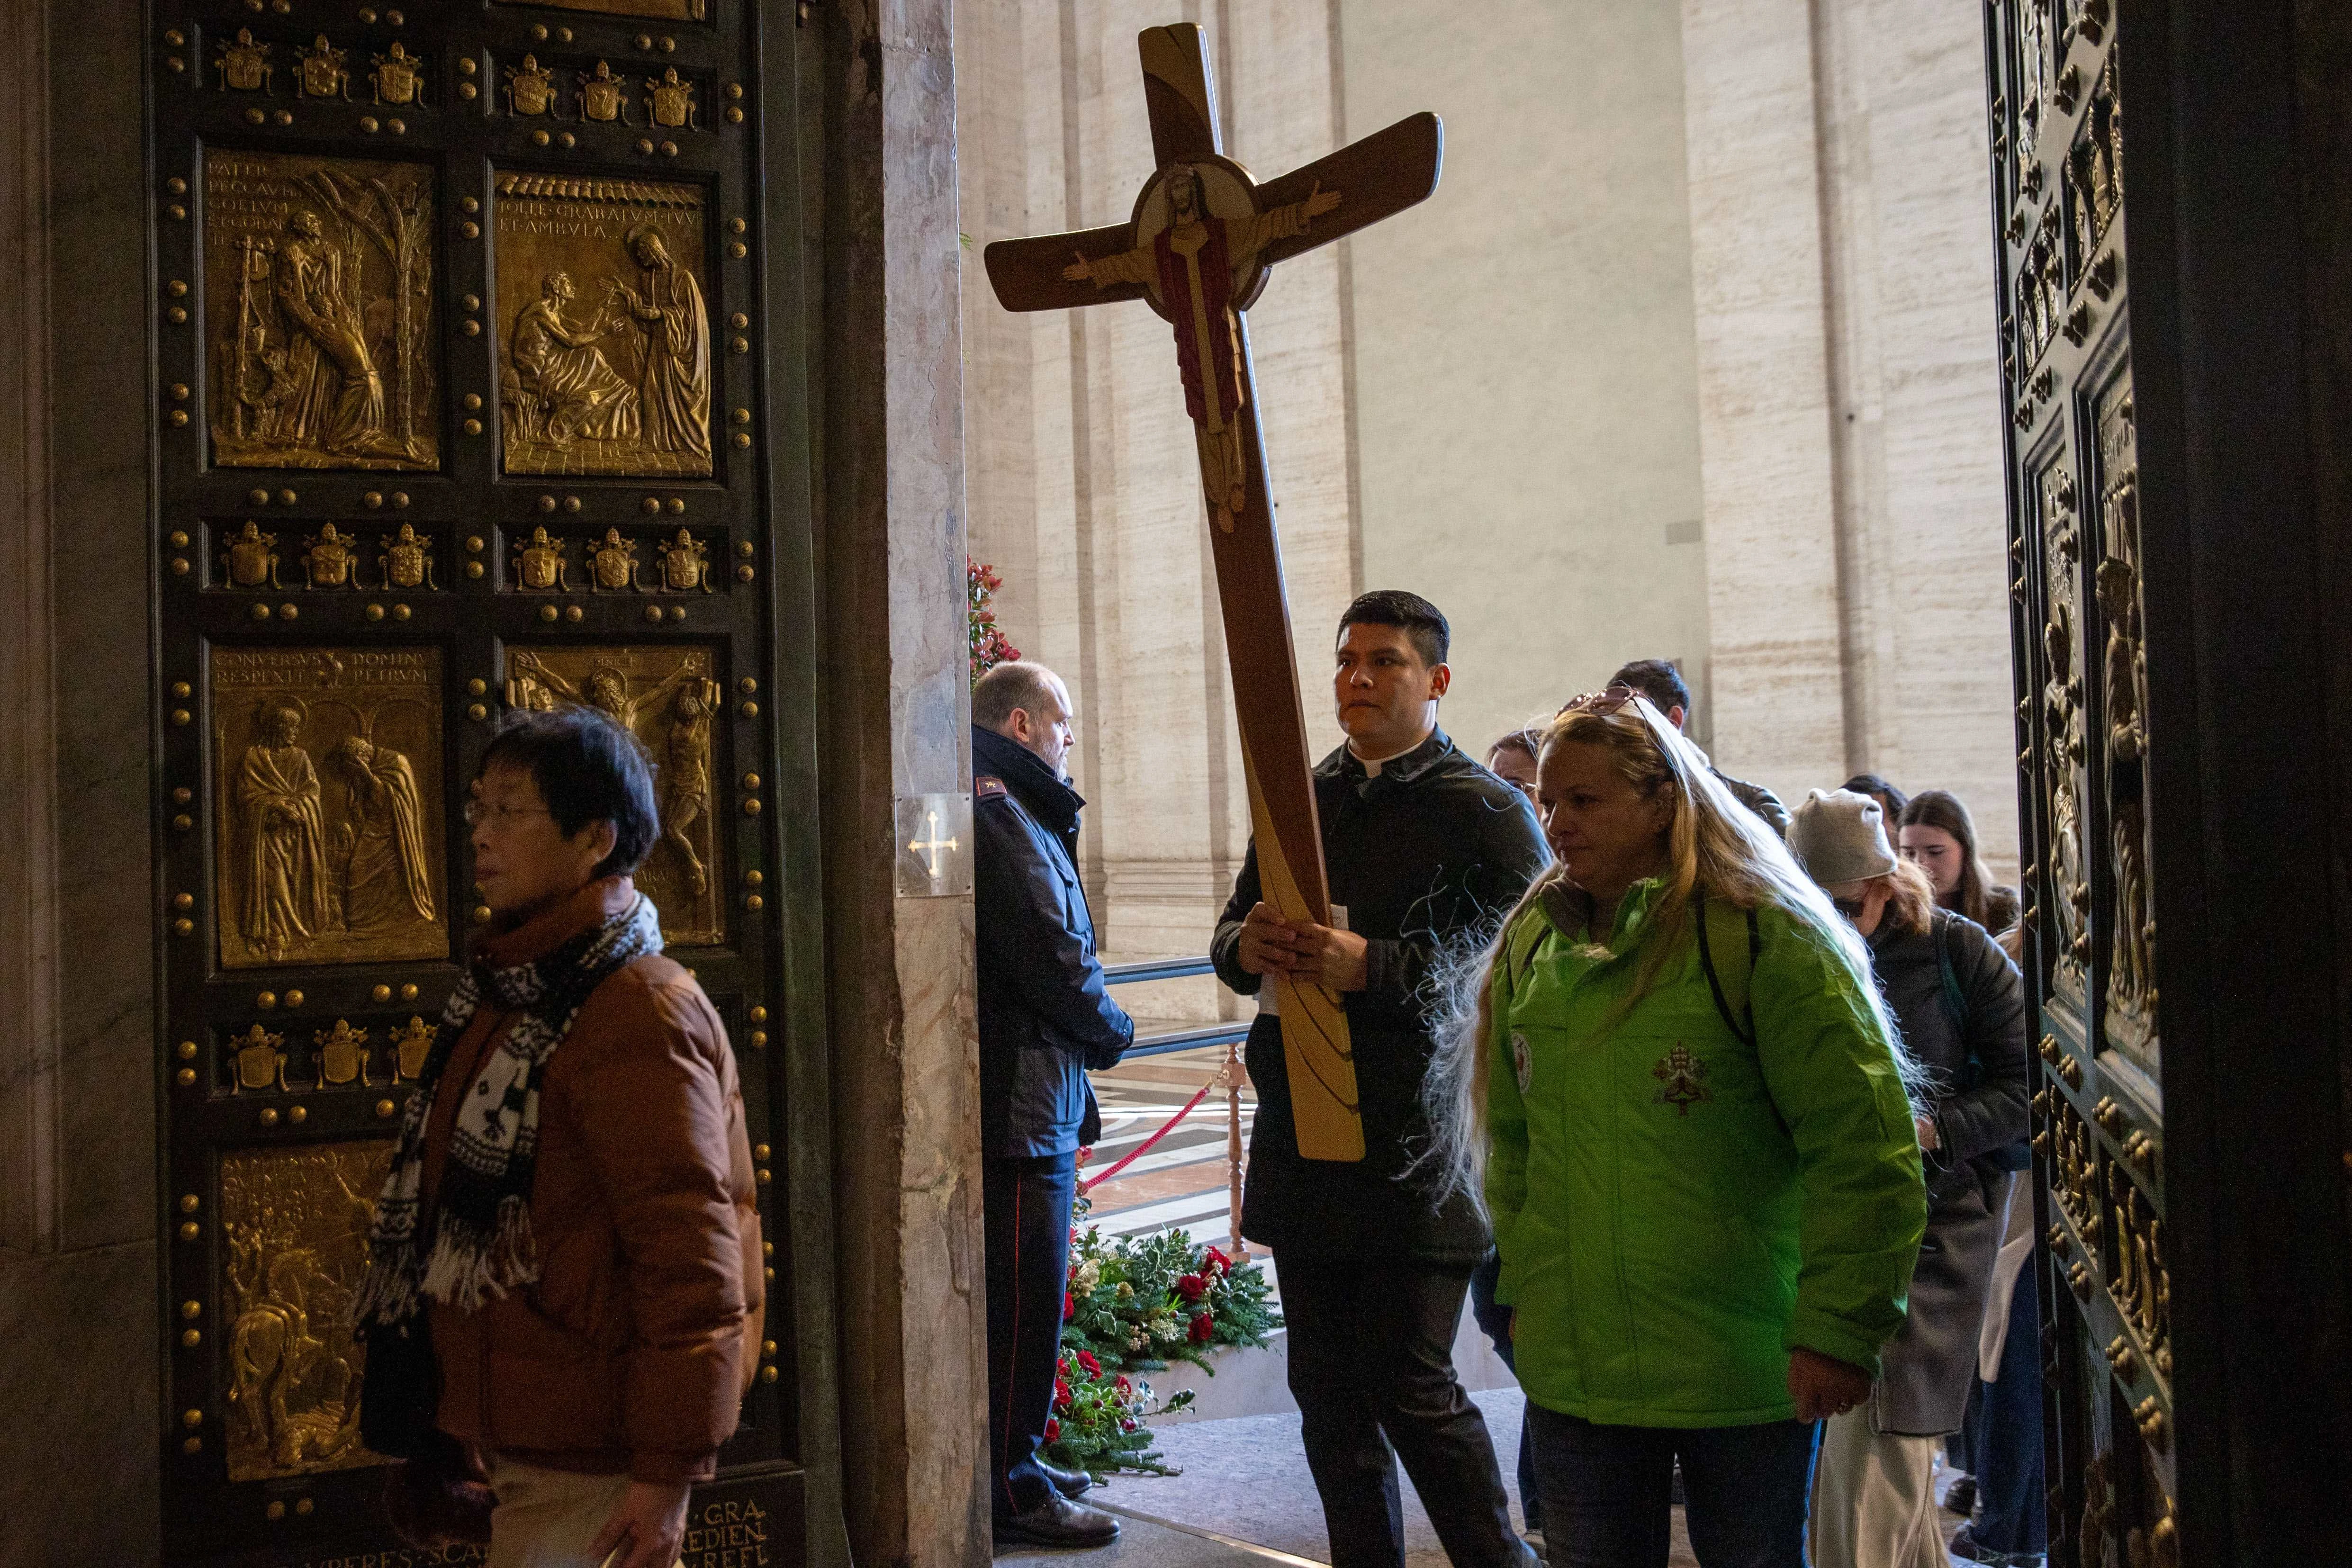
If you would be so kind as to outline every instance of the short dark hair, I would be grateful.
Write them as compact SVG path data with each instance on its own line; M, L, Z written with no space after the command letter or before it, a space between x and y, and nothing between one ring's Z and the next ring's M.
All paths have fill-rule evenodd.
M611 821L615 832L614 848L593 870L597 878L634 873L658 837L658 815L650 771L639 742L619 721L593 707L569 705L549 711L512 710L503 719L483 755L477 778L497 766L529 771L550 814L568 839L597 821Z
M1042 723L1050 681L1059 679L1047 667L1031 660L1007 660L993 666L974 683L971 695L971 722L989 731L1001 732L1014 710L1026 711Z
M1361 594L1349 605L1339 619L1336 638L1343 638L1349 627L1359 624L1396 626L1404 629L1425 665L1433 668L1445 662L1450 647L1450 627L1443 613L1427 599L1404 590L1379 590Z
M1890 809L1886 813L1887 826L1899 827L1899 820L1910 799L1905 793L1880 775L1874 773L1862 773L1850 779L1841 788L1851 792L1883 797Z
M1674 663L1664 659L1639 659L1625 664L1611 679L1609 686L1626 685L1648 699L1663 716L1677 706L1688 715L1692 708L1689 687Z

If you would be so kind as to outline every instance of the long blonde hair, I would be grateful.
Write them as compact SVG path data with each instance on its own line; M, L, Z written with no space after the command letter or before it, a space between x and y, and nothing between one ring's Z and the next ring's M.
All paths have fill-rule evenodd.
M1619 703L1573 701L1547 727L1538 757L1563 744L1598 745L1609 751L1616 773L1645 797L1665 804L1664 888L1651 912L1632 987L1602 1026L1611 1028L1648 994L1693 934L1693 903L1701 897L1750 911L1770 904L1813 929L1844 955L1863 984L1863 999L1894 1046L1898 1070L1916 1100L1923 1079L1908 1057L1874 984L1867 945L1796 861L1773 828L1733 797L1706 757L1643 697L1635 695ZM1589 918L1592 902L1557 860L1538 877L1483 948L1455 963L1442 983L1437 1048L1425 1088L1433 1141L1423 1162L1434 1166L1441 1192L1465 1194L1483 1212L1495 974L1505 961L1508 933L1530 905L1556 888Z

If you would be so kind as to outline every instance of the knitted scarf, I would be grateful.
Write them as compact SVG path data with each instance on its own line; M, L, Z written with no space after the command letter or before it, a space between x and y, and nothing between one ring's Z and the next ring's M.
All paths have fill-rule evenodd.
M399 1143L368 1237L368 1268L351 1305L354 1326L394 1325L421 1310L424 1298L470 1311L539 1277L530 1218L542 1081L546 1062L566 1037L583 1003L604 980L635 959L663 951L655 904L640 894L632 908L531 963L498 970L478 961L461 979L442 1015L438 1035L405 1108ZM421 1212L426 1122L449 1058L486 994L502 1009L521 1014L487 1060L460 1109L431 1215Z

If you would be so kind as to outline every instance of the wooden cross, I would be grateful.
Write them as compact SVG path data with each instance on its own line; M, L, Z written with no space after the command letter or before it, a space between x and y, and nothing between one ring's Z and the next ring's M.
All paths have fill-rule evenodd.
M991 244L985 268L1002 305L1024 312L1142 298L1171 325L1201 466L1264 897L1286 920L1330 924L1331 913L1244 313L1264 289L1274 264L1345 236L1424 200L1436 188L1443 132L1436 116L1422 112L1263 186L1222 153L1213 89L1201 29L1189 24L1145 29L1139 38L1157 171L1141 189L1129 222L1090 230ZM1298 1148L1307 1159L1361 1161L1364 1142L1346 1013L1335 992L1274 975Z

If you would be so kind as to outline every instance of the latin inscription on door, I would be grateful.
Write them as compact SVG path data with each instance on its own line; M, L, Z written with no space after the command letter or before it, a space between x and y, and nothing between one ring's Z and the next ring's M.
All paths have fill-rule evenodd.
M437 404L431 318L433 187L431 173L416 164L213 150L204 157L205 330L214 374L210 406L214 461L226 468L430 469L438 467Z

